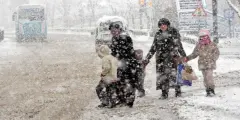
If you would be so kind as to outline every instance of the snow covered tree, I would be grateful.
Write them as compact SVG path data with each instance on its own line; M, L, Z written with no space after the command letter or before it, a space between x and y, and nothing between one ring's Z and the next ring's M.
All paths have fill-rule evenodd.
M136 28L135 21L136 16L135 18L136 14L137 12L138 14L138 8L136 3L132 1L130 1L126 3L127 5L128 10L127 8L126 11L126 12L128 23L130 23L130 20L132 24L131 24L133 28Z
M91 15L89 22L90 21L89 25L92 26L92 22L95 22L96 20L96 10L99 4L99 1L97 0L88 0L88 1L87 5L90 11Z
M227 0L228 3L231 8L237 13L239 18L240 18L240 0L236 1ZM234 3L233 4L233 2L234 2Z

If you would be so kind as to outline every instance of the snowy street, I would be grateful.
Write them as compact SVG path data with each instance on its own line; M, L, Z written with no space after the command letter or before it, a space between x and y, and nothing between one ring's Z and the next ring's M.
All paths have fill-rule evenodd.
M112 109L100 109L95 107L100 103L98 99L93 100L91 104L87 106L83 116L82 115L82 120L88 119L93 120L97 119L112 120L137 120L176 120L180 119L189 120L195 119L208 120L220 120L218 119L224 120L223 116L215 117L212 116L217 115L220 113L225 113L230 120L238 120L240 106L238 106L239 100L239 93L236 91L240 89L239 85L240 85L239 77L240 69L239 67L240 63L239 54L231 54L229 50L227 54L221 55L218 64L218 69L214 72L216 86L217 86L216 92L216 96L212 98L206 98L205 95L205 90L201 73L197 68L197 60L194 60L189 63L194 69L199 78L199 80L193 82L193 87L182 87L183 97L175 99L174 94L174 90L171 90L170 97L168 100L159 100L160 94L161 96L161 91L156 91L155 88L156 75L155 70L155 63L153 58L151 62L147 68L147 75L145 81L145 88L148 94L143 98L137 98L136 103L134 108L130 109L128 107L124 107ZM147 53L152 43L152 38L149 39L145 36L143 36L134 38L135 50L139 48L144 50L144 54ZM192 51L195 45L184 43L184 48L189 55ZM221 99L222 104L226 105L226 107L235 106L235 108L231 109L225 109L218 108L218 100ZM204 106L205 101L209 108L201 108L200 103L204 104ZM218 110L208 113L210 106L212 109L216 109ZM233 98L229 98L232 94L237 95ZM208 106L208 99L213 103ZM220 48L220 51L226 50L225 48ZM203 112L207 115L201 116ZM195 115L191 114L195 110ZM231 103L227 103L228 99ZM231 58L228 56L235 56ZM227 94L229 89L229 94ZM191 105L194 103L195 105Z
M0 65L1 63L0 72L0 120L19 119L46 119L52 120L63 119L67 120L72 119L76 119L80 116L83 109L95 95L94 90L99 78L98 69L100 67L99 60L95 54L94 43L93 39L88 36L60 35L50 35L48 40L40 42L39 41L27 42L16 42L15 37L6 37L0 44Z
M0 0L0 120L240 120L240 0L110 0ZM188 81L181 81L180 79L192 80L192 83ZM191 85L180 87L181 83ZM146 70L143 75L142 67ZM143 61L141 56L143 51Z
M100 68L100 60L95 53L94 39L90 36L86 34L60 33L49 33L49 39L43 41L21 42L16 42L15 38L10 35L1 42L0 52L1 58L0 79L0 119L6 120L9 119L52 119L50 120L61 119L66 120L70 119L91 120L101 119L102 120L121 120L125 119L130 120L147 120L145 119L153 120L158 119L169 120L184 119L189 120L195 118L206 119L216 114L223 113L233 120L237 120L239 113L240 106L237 106L239 102L239 94L235 92L240 89L239 86L240 82L239 77L240 70L238 66L240 63L239 54L234 54L235 57L230 58L225 55L221 55L218 64L218 68L215 72L215 80L217 87L216 91L217 95L213 98L206 98L201 74L197 68L197 59L190 62L200 79L194 82L192 87L183 87L183 97L176 99L172 89L168 100L159 100L161 92L155 90L155 63L153 58L147 68L147 75L145 81L145 87L147 94L144 98L137 98L133 109L126 107L115 108L111 110L107 109L100 109L96 107L99 103L95 91L95 87L99 80ZM137 36L133 37L135 49L143 49L146 55L152 43L152 39L145 36ZM184 43L184 48L189 55L192 51L195 45ZM190 112L195 109L207 114L202 118L200 113L193 116ZM217 106L219 102L222 102L232 108ZM213 113L206 112L210 109L214 109ZM236 96L230 99L229 94ZM220 51L225 49L221 47Z

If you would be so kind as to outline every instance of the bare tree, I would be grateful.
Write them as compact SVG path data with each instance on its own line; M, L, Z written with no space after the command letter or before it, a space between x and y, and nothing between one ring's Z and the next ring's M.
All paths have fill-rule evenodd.
M164 17L170 20L171 24L172 25L176 27L178 26L178 19L177 8L175 7L170 7L164 10L164 14L165 12Z
M64 27L70 27L70 14L71 2L73 1L69 0L62 0L63 13L63 17Z
M98 7L99 3L99 1L97 0L88 0L88 7L91 13L90 21L89 25L92 26L92 22L95 22L96 20L96 8Z
M133 26L131 27L135 28L136 27L135 24L135 14L139 12L136 11L136 5L134 4L137 4L132 2L132 1L130 1L125 4L127 4L127 8L128 8L126 11L127 17L130 18Z
M231 8L237 13L239 18L240 18L240 9L235 6L232 2L231 0L227 0L228 3ZM240 0L238 0L238 6L240 6Z
M29 0L10 0L11 6L11 7L15 9L17 6L24 4L28 4L29 2Z
M110 7L112 11L112 15L117 15L118 13L118 11L117 11L115 3L110 0L108 0L109 7Z
M85 23L86 19L85 14L85 9L87 9L83 6L82 1L78 3L78 20L80 23L81 27L83 27Z

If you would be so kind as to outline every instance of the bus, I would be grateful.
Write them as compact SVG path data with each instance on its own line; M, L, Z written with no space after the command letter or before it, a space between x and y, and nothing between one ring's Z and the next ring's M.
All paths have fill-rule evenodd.
M16 8L16 10L13 15L13 21L15 21L15 31L16 39L18 40L34 38L37 39L46 39L47 37L47 24L46 9L44 5L33 5L28 4L24 5L21 5Z

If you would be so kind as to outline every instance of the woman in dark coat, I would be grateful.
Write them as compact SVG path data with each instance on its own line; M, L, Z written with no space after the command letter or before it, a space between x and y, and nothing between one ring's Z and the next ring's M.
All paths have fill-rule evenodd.
M135 99L135 86L137 81L135 75L136 77L137 62L135 58L135 56L132 39L131 38L128 34L123 31L122 28L121 24L112 22L114 23L112 23L110 24L109 29L110 30L112 35L113 35L112 39L112 43L110 46L111 51L113 56L114 56L118 59L120 64L117 71L117 76L119 80L118 83L117 90L117 94L121 104L122 102L130 107L132 107Z
M155 35L154 40L149 52L146 57L143 64L147 65L154 54L156 53L156 67L157 77L156 88L157 90L161 89L162 90L162 94L161 99L165 99L168 98L169 86L170 82L176 80L176 63L175 59L179 57L180 55L184 57L186 56L186 54L183 48L181 41L180 35L177 29L174 28L170 26L170 22L167 18L162 18L158 23L158 25L160 29ZM175 85L176 97L180 96L181 94L181 90L179 85Z

